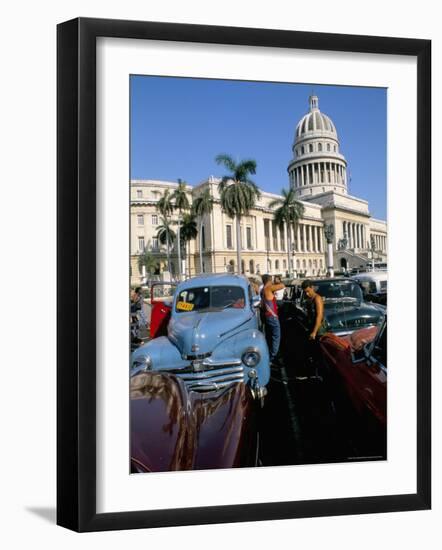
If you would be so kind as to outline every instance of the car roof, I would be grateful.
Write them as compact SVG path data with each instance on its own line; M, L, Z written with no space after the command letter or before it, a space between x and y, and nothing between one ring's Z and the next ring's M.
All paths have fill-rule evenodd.
M332 277L328 278L324 278L318 279L309 278L307 279L313 283L313 284L317 284L323 282L327 282L344 281L348 281L352 278L346 277Z
M218 274L209 274L199 275L186 280L179 284L179 289L180 291L187 288L193 288L201 286L213 286L217 285L222 286L240 286L246 289L249 284L249 280L244 276L227 273L220 273Z
M386 280L388 275L386 271L383 271L379 272L361 272L357 274L351 276L351 278L356 279L362 278L367 279L382 280Z

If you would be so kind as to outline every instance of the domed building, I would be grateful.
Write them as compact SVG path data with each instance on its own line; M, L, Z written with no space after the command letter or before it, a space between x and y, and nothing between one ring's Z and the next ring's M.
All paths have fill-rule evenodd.
M387 225L385 221L372 218L367 200L350 195L347 174L347 161L341 150L337 129L332 119L320 111L318 96L312 95L309 99L309 109L296 126L292 150L292 158L287 166L289 183L304 206L304 216L296 227L278 227L274 219L273 201L281 196L263 191L254 208L241 219L242 264L241 269L246 275L266 273L299 276L324 276L329 272L342 273L355 267L363 269L372 262L373 255L376 262L387 263ZM137 285L142 276L138 259L143 251L149 251L158 261L158 273L165 272L167 263L165 247L158 242L158 227L161 222L157 207L158 201L166 191L173 192L177 182L151 180L131 180L131 282ZM188 186L189 202L207 187L215 201L213 211L197 223L201 229L202 259L204 272L236 271L236 223L221 208L219 190L220 178L211 176L194 186ZM182 272L190 276L200 272L200 239L190 241ZM177 273L177 252L176 245L171 251L172 272ZM288 230L291 234L292 250L288 250ZM328 265L331 257L333 265Z
M335 191L345 194L347 193L347 163L344 156L340 152L338 136L336 129L331 119L320 111L317 96L311 96L309 100L310 106L309 112L300 120L296 127L295 138L292 148L293 158L288 167L290 182L300 200L315 194L328 191Z
M321 205L324 225L330 228L334 236L329 235L334 250L333 269L337 271L343 271L366 264L371 257L373 247L377 253L378 262L386 263L387 240L387 229L386 222L371 217L367 201L350 195L348 190L347 163L345 156L341 152L337 129L331 118L319 110L319 98L313 94L309 99L309 110L297 124L292 149L293 157L288 166L289 181L300 201Z

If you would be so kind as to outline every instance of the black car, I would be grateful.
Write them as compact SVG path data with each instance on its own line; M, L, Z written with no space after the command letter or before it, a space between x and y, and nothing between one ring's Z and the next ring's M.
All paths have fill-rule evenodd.
M385 313L385 307L379 304L365 302L361 288L356 281L346 278L329 278L327 279L312 279L313 286L316 292L323 298L325 323L327 331L342 336L363 328L377 325ZM281 313L283 318L296 318L299 322L306 318L306 302L307 298L304 292L299 292L299 287L288 287L286 299L281 306Z

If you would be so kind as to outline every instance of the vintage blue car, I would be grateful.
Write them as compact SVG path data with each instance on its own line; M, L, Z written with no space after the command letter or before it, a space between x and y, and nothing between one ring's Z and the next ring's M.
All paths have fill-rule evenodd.
M131 362L132 375L145 371L161 371L173 374L184 381L188 389L199 391L209 391L223 388L238 382L245 382L250 388L254 396L261 399L265 394L270 375L269 354L264 335L259 329L259 310L260 298L253 291L248 279L243 276L227 274L209 274L195 277L180 283L177 287L170 305L170 319L167 326L167 336L161 336L153 339L133 352Z

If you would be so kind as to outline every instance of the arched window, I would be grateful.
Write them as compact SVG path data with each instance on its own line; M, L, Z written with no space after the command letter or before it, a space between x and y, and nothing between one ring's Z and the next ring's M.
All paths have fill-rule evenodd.
M309 152L313 152L313 145L311 144L309 144Z
M287 269L287 262L284 258L283 263L283 268L284 270Z
M318 145L318 151L321 152L322 152L323 148L322 150L322 145L320 142Z
M330 145L331 144L327 143L327 151L328 151L332 150L330 149Z
M302 267L305 268L306 268L306 261L304 258L302 261Z
M296 268L299 269L300 267L300 260L296 260Z
M304 155L305 150L303 145L301 148L302 155L303 153Z
M249 270L251 274L254 274L254 262L255 261L251 260L249 262Z
M275 270L279 270L279 260L276 260L275 263Z

